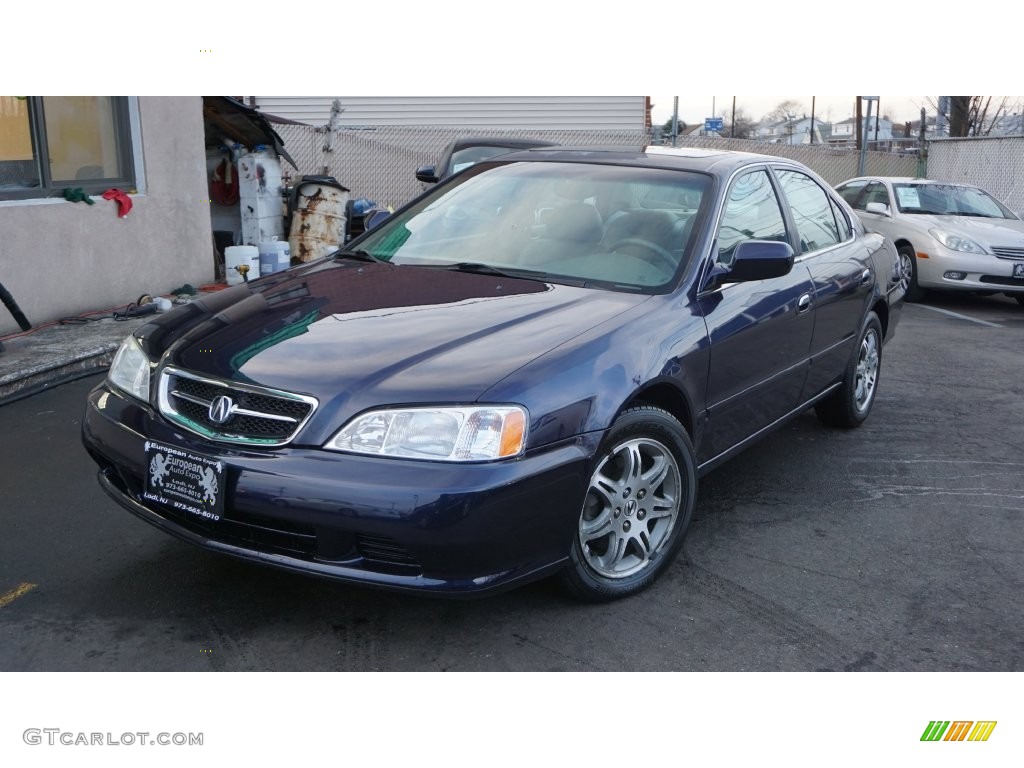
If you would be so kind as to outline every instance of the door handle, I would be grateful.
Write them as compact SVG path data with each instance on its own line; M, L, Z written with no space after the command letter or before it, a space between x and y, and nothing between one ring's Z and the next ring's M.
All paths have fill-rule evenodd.
M797 314L803 314L810 310L812 303L812 299L811 294L805 293L798 299L797 308Z
M861 286L866 285L870 283L872 279L872 273L869 268L865 268L861 275Z

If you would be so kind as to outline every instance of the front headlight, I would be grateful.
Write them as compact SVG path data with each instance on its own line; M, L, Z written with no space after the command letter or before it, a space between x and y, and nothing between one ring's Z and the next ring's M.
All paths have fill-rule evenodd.
M454 462L491 460L519 455L525 443L527 417L524 409L517 406L466 406L462 407L427 407L375 410L357 417L344 426L324 447L329 450Z
M116 353L108 373L108 381L113 385L128 394L145 402L149 400L150 378L151 365L140 344L136 338L130 335L121 344Z
M981 246L975 242L969 239L937 229L931 229L930 234L946 247L951 250L970 253L986 255L987 251Z

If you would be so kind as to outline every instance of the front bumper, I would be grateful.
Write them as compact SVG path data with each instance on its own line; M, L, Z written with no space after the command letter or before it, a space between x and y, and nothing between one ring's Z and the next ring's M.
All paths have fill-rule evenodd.
M1024 292L1024 278L1013 278L1013 265L1021 261L1000 258L993 255L974 254L950 250L933 240L927 250L918 248L916 262L919 286L923 288L997 292ZM965 279L954 279L943 276L951 270L966 273Z
M102 384L89 394L82 432L83 443L100 468L100 486L126 509L164 531L203 548L286 569L368 585L453 596L480 594L500 590L553 573L566 563L600 434L584 435L512 461L472 464L451 464L348 455L306 447L254 450L207 442L164 421L154 410ZM227 465L224 513L216 522L143 499L146 440L223 461Z

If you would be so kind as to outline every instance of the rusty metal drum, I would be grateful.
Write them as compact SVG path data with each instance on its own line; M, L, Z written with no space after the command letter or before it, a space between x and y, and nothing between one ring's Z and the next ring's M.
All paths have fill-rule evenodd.
M341 247L345 243L346 227L346 207L349 197L349 190L330 176L305 176L293 189L290 205L291 217L289 240L291 256L303 262L311 261L326 255Z

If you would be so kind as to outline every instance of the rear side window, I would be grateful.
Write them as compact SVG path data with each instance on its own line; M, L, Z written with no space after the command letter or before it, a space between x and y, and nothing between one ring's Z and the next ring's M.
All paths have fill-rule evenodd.
M809 253L840 243L840 236L831 204L827 192L807 174L787 169L779 169L776 173L791 211L799 237L801 253Z
M861 194L867 184L866 180L852 182L841 186L837 190L838 194L853 208L863 210L863 204L857 204Z
M867 203L881 203L890 207L890 199L885 185L879 182L872 182L868 187L863 197L862 202L860 207L866 210Z
M772 240L789 242L779 202L767 172L759 169L736 178L730 190L718 230L718 261L723 264L731 264L736 246L744 240Z

